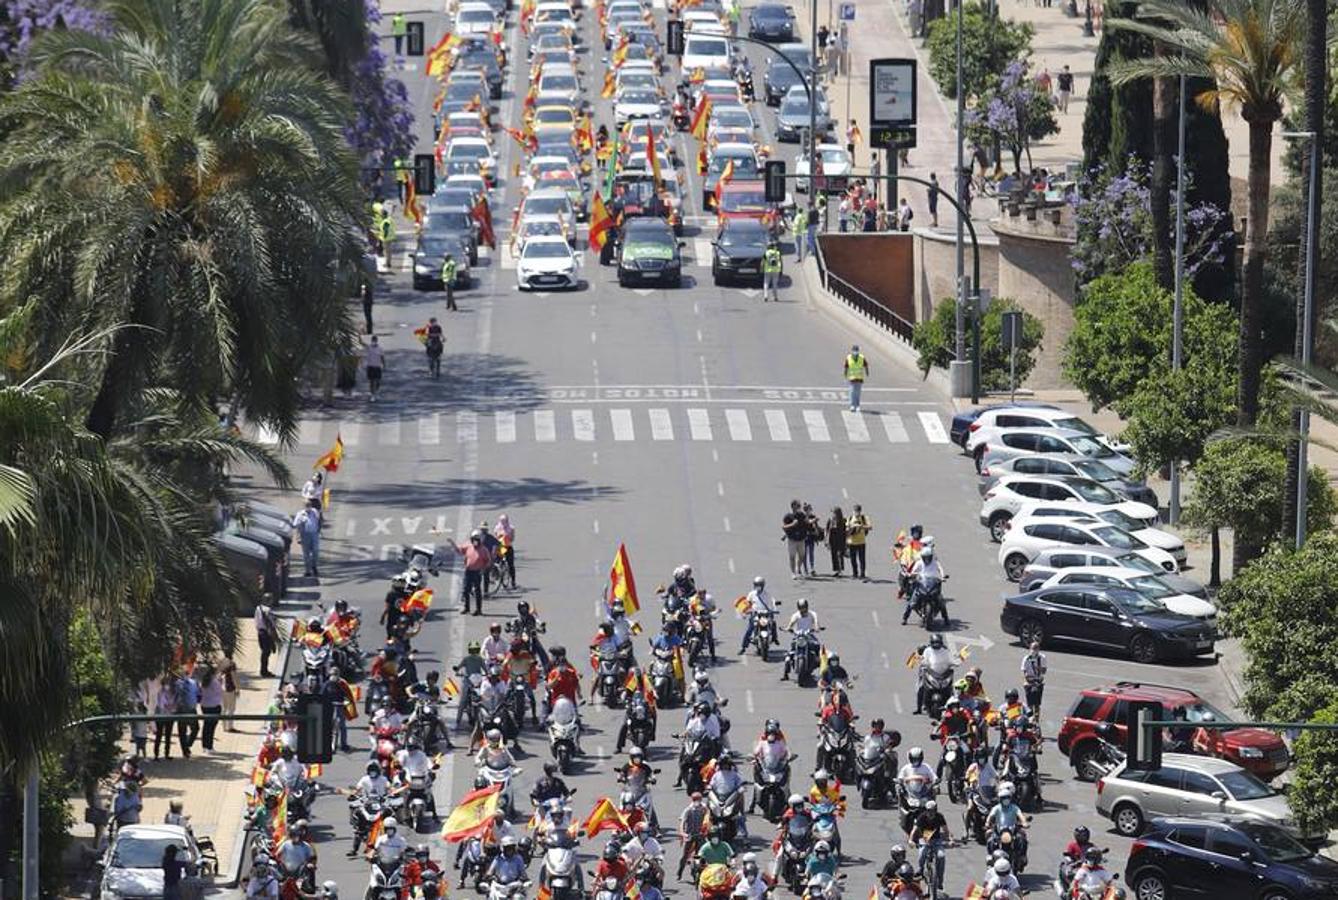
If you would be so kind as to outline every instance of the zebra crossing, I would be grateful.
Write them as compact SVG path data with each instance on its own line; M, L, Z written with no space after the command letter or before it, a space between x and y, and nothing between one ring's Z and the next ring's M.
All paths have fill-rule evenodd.
M341 420L303 420L296 441L303 446L330 445L338 435L346 447L459 444L477 441L498 444L612 441L617 444L647 441L658 443L680 440L695 442L850 444L868 446L919 442L947 444L948 436L939 412L925 411L904 414L896 411L853 412L828 408L783 409L684 407L634 408L547 408L482 412L471 410L408 417L392 414L373 418L370 411ZM257 436L262 443L277 443L276 436L261 430Z

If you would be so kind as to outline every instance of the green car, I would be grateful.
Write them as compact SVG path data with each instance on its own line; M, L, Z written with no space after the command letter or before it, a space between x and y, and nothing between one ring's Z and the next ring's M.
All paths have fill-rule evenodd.
M643 216L626 219L619 239L617 268L618 284L622 286L638 283L680 287L682 283L682 265L681 246L669 225L661 217Z

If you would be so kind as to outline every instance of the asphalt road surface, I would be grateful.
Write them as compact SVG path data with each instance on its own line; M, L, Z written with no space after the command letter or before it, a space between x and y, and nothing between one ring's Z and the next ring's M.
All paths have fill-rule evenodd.
M653 587L684 561L718 601L722 657L711 676L729 702L733 746L746 752L768 716L780 719L795 753L793 789L805 790L813 763L817 693L780 680L781 663L735 656L742 627L730 605L760 573L789 613L797 597L808 597L826 627L823 638L858 678L850 696L863 728L879 715L904 736L901 750L924 745L931 764L939 758L926 718L913 716L914 678L902 663L926 633L901 625L887 548L898 529L919 521L936 539L947 572L953 646L969 645L992 697L1019 683L1021 649L999 631L997 609L1006 584L987 533L976 521L979 502L970 461L946 441L949 402L873 346L862 414L849 414L841 368L853 337L786 280L778 304L763 304L759 291L711 285L708 231L702 231L695 172L689 174L688 264L682 289L619 289L612 271L586 252L584 289L569 293L520 294L505 253L485 255L456 313L446 313L443 294L414 292L401 255L378 289L375 329L388 355L383 397L372 405L361 391L304 421L292 459L299 469L342 434L347 455L336 477L320 587L326 602L343 596L365 611L364 648L378 643L377 615L400 545L463 539L472 526L506 511L517 529L520 591L487 602L482 619L455 612L461 575L445 570L434 583L439 598L418 641L419 670L448 669L490 621L505 620L522 597L548 622L547 644L565 643L578 667L599 620L599 601L617 543L626 542L641 591L646 638L659 628ZM822 577L796 582L789 579L779 521L792 497L812 502L819 515L860 502L873 521L868 582ZM1051 743L1041 758L1046 805L1033 822L1027 888L1049 891L1055 863L1075 824L1088 823L1121 870L1128 845L1093 814L1094 787L1078 782ZM1165 667L1049 649L1050 674L1042 727L1051 736L1078 688L1126 679L1172 682L1221 700L1220 677L1211 662ZM861 811L855 801L842 824L847 894L863 898L900 832L894 811ZM351 834L344 797L328 792L315 805L312 824L320 855L319 880L336 880L344 898L361 896L369 864L345 857ZM575 815L583 817L598 796L617 796L613 748L621 713L587 705ZM654 758L664 771L653 797L665 825L674 822L686 799L672 784L675 724L682 711L663 711ZM599 101L603 52L587 9L582 74L599 122L611 122L610 101ZM473 763L457 750L438 773L437 806L443 816L472 785ZM508 28L513 63L497 120L515 126L527 75L513 12ZM431 380L413 331L432 314L443 320L448 338L441 380ZM972 844L949 850L947 888L956 897L984 872L984 849ZM365 717L351 729L356 752L339 755L321 779L331 787L351 787L365 766ZM527 728L517 796L523 798L548 755L544 734ZM431 89L416 58L406 74L421 123L430 120ZM518 196L517 179L505 178L492 203L502 236ZM516 142L498 135L504 177L520 159ZM772 829L757 817L751 849L766 857ZM432 828L418 838L446 861L455 855ZM775 114L758 103L762 142L769 142ZM440 36L445 17L426 14L428 45ZM942 797L950 828L960 833L961 809ZM760 92L763 51L750 47ZM669 895L691 896L691 888L670 882ZM830 571L825 547L818 547L819 571ZM680 142L679 158L692 161L696 150ZM582 846L594 859L604 836ZM668 862L675 865L680 847L668 841ZM791 157L794 145L771 145Z

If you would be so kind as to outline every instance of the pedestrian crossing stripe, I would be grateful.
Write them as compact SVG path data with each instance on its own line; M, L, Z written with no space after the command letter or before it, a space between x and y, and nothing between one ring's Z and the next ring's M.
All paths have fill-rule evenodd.
M346 447L457 444L483 442L500 445L525 442L552 443L563 440L591 443L602 440L625 444L637 441L670 442L674 440L789 443L802 442L826 444L841 441L863 446L910 443L913 439L935 444L949 441L939 412L919 411L909 420L897 411L854 412L815 408L797 410L777 408L758 409L689 407L611 408L606 410L579 408L484 412L465 410L443 416L437 413L418 416L412 423L379 410L375 421L365 421L357 414L345 420L307 420L300 423L296 437L300 446L322 445L340 434ZM277 442L272 430L258 430L257 439L270 444Z

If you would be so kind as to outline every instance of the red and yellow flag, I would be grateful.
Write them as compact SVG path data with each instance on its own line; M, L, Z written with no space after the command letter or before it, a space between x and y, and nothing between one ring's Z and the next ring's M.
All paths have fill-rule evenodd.
M487 199L481 194L471 209L471 217L480 224L480 238L490 249L496 249L496 240L491 213Z
M267 779L267 770L257 762L252 771L251 776L251 783L254 788L258 789L263 787Z
M627 824L616 807L606 796L598 800L591 812L581 827L588 839L601 831L610 830L624 831L628 830Z
M475 790L466 795L451 812L442 828L442 839L451 843L457 843L483 833L488 828L499 805L501 784L497 784Z
M615 76L613 70L608 70L605 74L604 82L600 95L602 99L609 99L615 96L616 88Z
M654 127L647 127L647 133L646 154L649 167L653 177L653 186L656 191L660 189L662 178L658 155L655 140L655 131Z
M415 180L411 171L404 182L405 186L405 200L403 212L405 218L421 224L422 212L418 208Z
M454 699L458 697L460 693L460 688L453 678L448 677L443 685L443 691L448 698Z
M341 686L344 697L342 705L342 712L346 721L351 721L357 717L357 696L353 687L347 684L347 682L341 682Z
M284 841L287 835L288 793L285 788L273 809L270 823L271 840L275 848Z
M341 435L337 435L336 440L331 450L319 457L313 465L313 469L323 469L328 472L337 472L344 455L344 446Z
M707 135L711 106L711 99L704 93L694 111L690 129L692 135L699 141L704 141Z
M433 601L433 590L429 588L423 588L416 591L408 597L401 601L400 608L402 613L411 614L419 612L426 613Z
M307 779L314 780L320 778L323 774L323 765L319 763L312 763L307 765L306 769Z
M974 882L970 882L964 894L964 900L983 900L986 896L985 889L982 885L978 885Z
M413 334L420 343L426 345L428 337L428 326L424 325L414 330Z
M609 573L611 590L610 594L613 599L622 600L626 614L630 616L636 613L640 608L633 575L625 545L621 542Z
M744 595L737 598L734 604L736 610L741 616L747 613L751 604L747 596Z
M595 191L591 208L588 243L591 249L596 252L601 251L609 239L609 233L614 225L613 220L606 207L600 191Z
M637 690L639 682L638 675L634 672L629 672L624 683L624 689L629 692Z
M709 167L709 162L707 152L705 145L699 143L699 147L697 157L697 174L702 175L706 173Z
M536 894L536 900L551 900L552 896L551 890L545 885L541 885Z
M611 58L611 63L614 69L620 67L626 60L630 43L630 34L627 32L623 32L618 44L613 50Z
M720 205L724 187L732 180L734 172L734 163L733 159L728 159L720 175L713 192L715 204L713 205L718 209Z
M372 856L377 842L384 832L384 821L385 815L383 814L376 819L369 830L366 841L367 855Z

